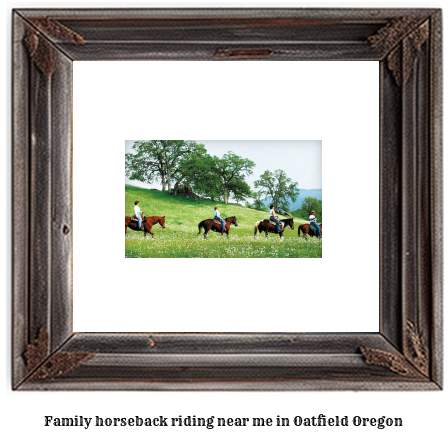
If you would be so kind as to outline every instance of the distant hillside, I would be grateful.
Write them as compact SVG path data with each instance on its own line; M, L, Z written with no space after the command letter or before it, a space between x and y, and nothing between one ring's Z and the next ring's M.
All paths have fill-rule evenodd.
M299 209L300 208L303 201L306 197L313 197L319 199L317 200L322 200L322 189L300 189L300 194L296 202L292 203L293 202L289 202L289 211L294 211ZM270 196L266 198L261 201L267 206L272 202L272 198Z

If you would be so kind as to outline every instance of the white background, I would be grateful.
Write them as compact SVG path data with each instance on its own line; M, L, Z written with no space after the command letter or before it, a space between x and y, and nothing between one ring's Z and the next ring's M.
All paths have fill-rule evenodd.
M379 62L176 62L176 69L171 62L101 62L74 62L74 161L73 168L74 224L74 331L277 332L377 332L379 327L378 310L379 235L377 231L379 198L379 97ZM125 139L198 138L210 139L265 140L322 140L322 179L326 218L326 228L322 259L224 259L219 264L227 274L217 273L214 259L124 259L122 224L124 193L123 180ZM107 215L107 222L98 229L84 219L95 212ZM361 226L359 230L341 234L340 227L350 215ZM155 227L156 239L163 239L163 230ZM273 245L281 245L279 239L272 238ZM150 238L143 245L152 245Z
M214 392L182 393L173 392L169 393L113 393L40 392L36 393L14 392L10 391L10 350L11 328L10 268L11 238L8 225L9 215L2 215L1 220L5 234L5 263L1 265L5 280L4 341L2 351L3 405L0 429L7 436L63 437L80 436L108 437L119 436L183 436L233 436L258 436L312 437L400 437L421 436L442 437L447 435L446 410L448 399L446 391L433 392L389 393L380 392L288 393L218 393ZM43 427L44 415L67 417L76 415L93 416L149 416L162 415L166 416L189 415L205 416L212 415L227 417L259 416L274 417L279 414L286 417L320 415L349 415L402 417L405 424L404 428L382 430L350 427L342 429L316 428L268 428L264 430L247 428L217 429L210 430L191 428L158 430L118 429L63 430ZM5 211L10 211L11 198L10 193L11 162L10 141L10 12L12 7L92 6L138 6L143 4L79 3L5 2L6 59L4 72L5 76L6 92L4 100L6 116L2 121L8 147L4 148L3 161L5 165ZM290 6L303 7L330 6L407 7L413 6L428 7L442 7L442 2L369 2L345 3L328 1L324 3L243 3L242 6ZM179 6L179 3L162 6Z

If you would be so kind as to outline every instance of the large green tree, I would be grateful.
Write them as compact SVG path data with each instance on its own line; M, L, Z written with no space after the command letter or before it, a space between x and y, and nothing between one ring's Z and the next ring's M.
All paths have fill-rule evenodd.
M220 182L219 176L215 173L215 158L207 154L190 154L180 162L176 174L176 182L174 188L174 194L177 194L177 190L180 185L190 185L196 194L213 198L218 198L220 193L218 189Z
M243 201L248 197L250 197L252 192L250 187L247 183L246 181L239 179L234 182L229 188L230 192L237 203L241 203Z
M125 156L125 173L130 179L148 183L159 180L162 184L162 190L171 190L173 178L179 171L179 167L184 159L191 154L195 154L200 155L206 152L204 146L193 141L185 140L148 140L144 141L135 141L133 147L135 153L127 153Z
M219 191L225 204L227 204L231 196L237 195L240 200L245 198L241 197L244 192L244 196L250 196L250 188L245 181L245 177L252 174L255 163L249 159L241 157L230 151L221 158L215 156L214 159L213 173L218 177L219 181L218 191Z
M278 169L273 172L266 170L260 177L260 179L254 182L255 187L261 195L269 196L272 200L275 209L277 210L281 208L289 211L289 200L295 202L300 193L298 183L293 181L286 173L284 170Z

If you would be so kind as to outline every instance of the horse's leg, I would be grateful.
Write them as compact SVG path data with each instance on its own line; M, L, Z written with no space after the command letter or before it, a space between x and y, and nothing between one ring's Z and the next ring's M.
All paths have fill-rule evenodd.
M152 238L154 239L154 233L152 233L151 229L148 229L147 232L149 232L150 233ZM146 235L146 230L145 229L145 233Z
M125 237L127 233L127 227L125 224Z
M268 238L268 231L265 231L266 238Z

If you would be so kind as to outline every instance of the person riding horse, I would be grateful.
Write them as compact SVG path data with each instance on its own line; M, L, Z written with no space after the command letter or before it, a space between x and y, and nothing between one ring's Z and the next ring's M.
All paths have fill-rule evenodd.
M319 225L315 216L315 211L313 210L309 216L310 226L314 227L317 231L318 237L321 237L321 231Z
M274 204L271 204L270 207L270 220L271 220L276 223L277 228L277 232L280 233L280 223L275 215L275 213Z
M222 230L221 235L224 230L226 225L225 220L221 218L218 208L219 208L217 204L214 208L214 218L220 221L222 226Z
M138 228L143 230L142 223L142 219L141 214L145 213L144 212L140 210L139 203L138 199L136 202L135 200L134 213L134 217L138 219Z

